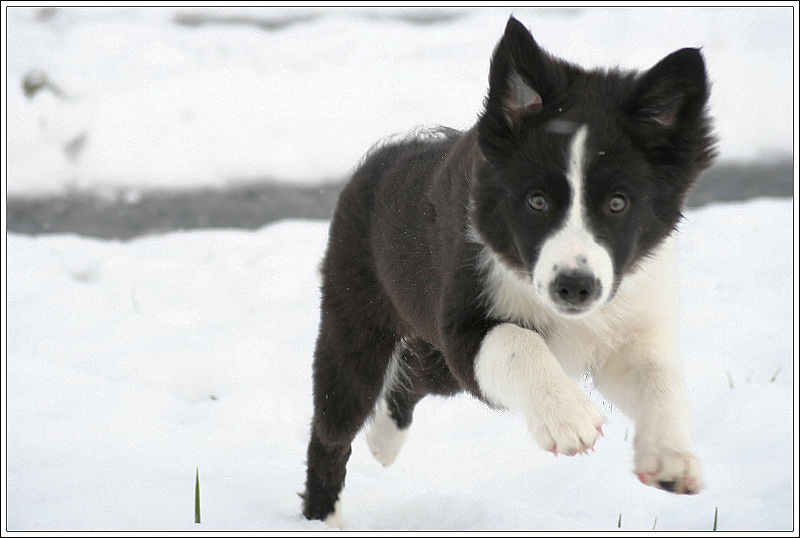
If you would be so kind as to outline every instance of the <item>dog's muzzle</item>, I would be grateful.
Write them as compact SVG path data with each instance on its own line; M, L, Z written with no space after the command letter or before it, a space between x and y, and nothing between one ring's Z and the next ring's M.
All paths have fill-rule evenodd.
M567 271L558 273L549 285L548 292L553 303L560 311L569 314L581 314L592 308L594 304L602 295L602 285L599 279L589 272L575 270L577 271Z

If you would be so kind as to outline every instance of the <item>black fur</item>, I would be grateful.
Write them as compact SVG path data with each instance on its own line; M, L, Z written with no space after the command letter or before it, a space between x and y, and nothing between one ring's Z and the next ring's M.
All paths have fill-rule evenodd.
M344 482L351 442L375 407L393 352L403 364L404 382L387 388L391 415L400 429L410 425L414 406L427 393L452 394L463 389L482 399L472 368L476 352L486 332L502 321L489 315L479 261L482 246L469 237L470 223L507 265L523 270L535 261L542 240L563 216L569 201L564 146L578 125L588 125L590 155L587 174L587 199L597 200L598 208L589 208L596 235L613 246L617 280L676 226L687 191L713 157L709 123L705 110L708 88L702 57L696 48L674 52L644 74L582 69L544 53L519 21L511 18L491 60L488 96L477 126L463 133L447 129L434 130L382 146L369 155L342 192L330 228L329 245L322 268L321 322L314 358L314 407L303 514L310 519L324 519L331 514ZM624 191L631 201L623 216L604 214L608 197ZM547 219L527 208L528 199L536 192L548 193Z

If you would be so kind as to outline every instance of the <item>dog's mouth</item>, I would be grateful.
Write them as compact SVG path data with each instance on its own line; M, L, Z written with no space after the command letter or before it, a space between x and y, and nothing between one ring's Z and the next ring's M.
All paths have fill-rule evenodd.
M556 306L556 311L562 315L566 317L570 317L575 318L583 316L590 313L595 310L597 305L591 305L586 307L560 306Z
M582 306L567 305L551 304L551 307L556 314L568 319L579 319L590 315L598 310L605 302L597 300Z

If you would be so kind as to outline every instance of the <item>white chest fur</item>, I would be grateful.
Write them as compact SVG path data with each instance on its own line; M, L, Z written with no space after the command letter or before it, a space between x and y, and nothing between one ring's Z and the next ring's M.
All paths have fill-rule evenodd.
M530 276L508 268L488 247L484 247L483 261L486 278L484 298L493 316L535 330L543 336L549 348L566 372L573 377L600 366L616 351L627 346L629 342L639 340L642 333L657 334L659 338L674 338L675 322L677 311L677 298L675 264L675 239L669 236L653 255L639 263L635 270L624 276L614 297L601 307L583 316L567 317L550 309L539 300Z

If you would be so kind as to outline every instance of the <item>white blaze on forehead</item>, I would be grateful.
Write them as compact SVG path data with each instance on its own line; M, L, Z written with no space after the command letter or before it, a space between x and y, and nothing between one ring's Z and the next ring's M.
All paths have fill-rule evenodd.
M588 130L584 124L578 130L575 134L570 146L568 168L566 176L571 188L571 205L568 214L567 223L567 227L582 227L583 205L583 189L586 141Z
M566 178L570 187L570 203L563 227L545 241L533 270L534 287L542 300L547 304L558 309L550 296L550 285L558 275L565 272L578 271L589 274L596 278L602 287L602 292L592 306L600 306L608 300L613 286L613 263L607 248L598 243L593 234L586 215L584 184L587 159L586 143L588 132L587 126L583 125L578 128L570 142L566 174Z

